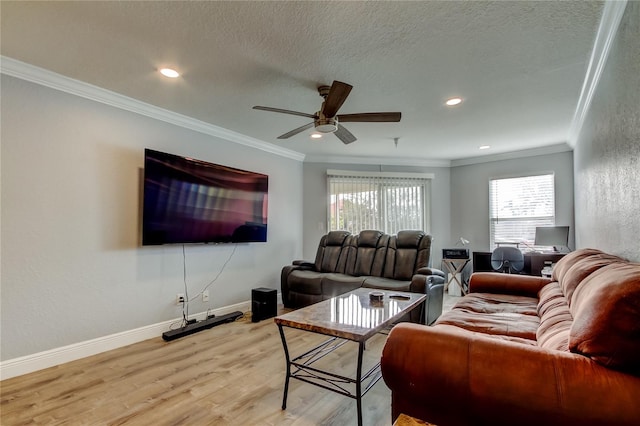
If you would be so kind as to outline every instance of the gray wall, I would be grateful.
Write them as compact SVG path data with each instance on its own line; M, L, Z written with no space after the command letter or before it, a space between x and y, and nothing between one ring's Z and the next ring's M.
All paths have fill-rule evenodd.
M166 321L181 316L181 309L175 303L176 293L184 293L182 246L139 247L140 185L143 151L146 147L269 174L268 243L240 244L221 276L210 288L210 303L194 302L189 312L195 313L248 301L251 288L261 286L278 288L281 266L302 255L302 163L206 135L14 78L2 75L1 186L1 357L5 360ZM187 284L190 294L196 294L215 277L233 250L233 245L186 245Z
M320 237L326 233L327 200L326 169L333 169L363 171L383 171L433 173L435 176L432 183L431 232L434 237L433 256L433 266L441 268L441 248L454 246L460 237L470 240L469 250L484 251L489 250L489 206L488 183L491 178L511 176L542 172L554 172L556 183L556 223L570 225L570 247L574 248L573 156L571 151L559 153L487 162L455 167L417 167L316 163L304 163L304 179L303 214L304 238L303 251L305 259L313 260Z
M490 249L489 220L489 180L493 178L510 177L543 172L555 172L555 186L556 224L570 226L569 246L573 248L574 222L573 181L573 160L571 151L559 153L496 161L455 167L451 167L451 236L456 237L463 236L470 241L469 249L477 251L486 251Z
M604 70L595 92L593 100L575 148L576 240L578 247L594 247L640 262L640 36L640 2L629 2L627 6Z
M450 226L450 179L448 167L420 167L321 163L310 163L304 162L304 179L303 214L304 238L303 251L305 259L314 260L319 240L327 231L327 182L326 173L327 169L358 171L428 173L435 174L431 184L431 233L434 239L432 254L432 263L434 267L440 267L441 251L442 247L451 245Z

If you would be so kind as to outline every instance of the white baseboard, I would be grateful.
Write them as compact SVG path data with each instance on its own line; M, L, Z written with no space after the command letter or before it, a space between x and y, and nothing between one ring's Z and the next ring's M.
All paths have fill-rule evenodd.
M5 361L0 362L0 380L8 379L97 354L152 338L160 337L162 333L169 330L170 325L180 321L180 318L174 319L86 341L73 344ZM246 301L237 304L215 309L209 312L219 316L236 311L247 312L251 310L251 301ZM208 312L202 312L189 317L200 320L205 318ZM281 297L278 293L278 300L281 304Z

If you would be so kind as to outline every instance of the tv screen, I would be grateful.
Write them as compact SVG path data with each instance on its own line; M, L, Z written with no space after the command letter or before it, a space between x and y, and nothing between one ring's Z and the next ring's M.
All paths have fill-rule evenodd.
M268 175L238 169L166 153L145 149L143 198L142 245L155 245L185 243L267 242L267 219Z

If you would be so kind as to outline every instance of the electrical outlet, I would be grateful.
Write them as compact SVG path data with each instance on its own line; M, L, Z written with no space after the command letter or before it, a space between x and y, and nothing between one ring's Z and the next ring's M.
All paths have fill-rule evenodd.
M176 305L180 305L184 303L185 302L185 298L184 294L180 293L178 293L176 297Z
M208 290L206 290L202 292L202 301L204 302L208 302L209 300L209 294Z

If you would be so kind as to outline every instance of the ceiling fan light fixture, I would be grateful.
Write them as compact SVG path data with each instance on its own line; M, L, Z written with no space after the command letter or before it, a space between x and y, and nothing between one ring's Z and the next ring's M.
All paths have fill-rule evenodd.
M335 132L338 128L338 121L334 118L319 118L315 123L315 131L322 133L331 133Z
M483 150L489 149L492 147L489 145L482 145L478 147L478 149Z
M313 139L319 139L323 137L323 135L321 133L315 132L310 135L310 137Z
M447 100L445 103L448 106L456 106L462 103L462 98L456 97L455 97Z

